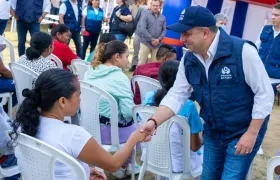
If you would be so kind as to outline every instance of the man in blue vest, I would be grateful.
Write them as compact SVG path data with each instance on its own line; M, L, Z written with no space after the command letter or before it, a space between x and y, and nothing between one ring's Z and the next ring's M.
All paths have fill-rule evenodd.
M59 20L60 24L64 24L69 28L71 33L71 37L73 40L76 48L76 52L77 56L82 57L81 37L80 32L81 32L81 28L82 10L82 5L81 1L73 0L66 0L61 4L59 12Z
M153 133L160 124L167 120L179 111L181 107L191 95L191 89L193 89L195 99L199 104L201 108L200 114L204 121L204 134L203 138L204 146L204 152L202 180L245 180L251 163L261 144L267 128L268 118L271 112L274 100L273 91L269 79L262 62L255 47L247 43L242 39L228 35L225 31L217 28L214 16L208 9L200 6L192 6L183 10L180 16L178 23L168 26L168 29L181 33L181 41L188 47L188 51L181 62L174 85L162 101L158 109L143 127L141 131ZM145 140L149 140L150 136Z
M280 46L280 35L279 37L280 29L280 2L273 7L272 12L272 25L265 25L262 30L258 38L257 37L256 46L257 46L259 50L259 54L265 66L267 72L270 78L272 78L272 84L275 95L276 95L276 85L280 83L280 50L279 52Z
M20 0L12 0L11 3L11 14L17 21L18 44L18 50L19 56L25 54L25 47L27 31L31 34L31 36L36 32L40 32L40 24L46 15L46 14L50 12L51 5L50 0L24 0L26 1Z

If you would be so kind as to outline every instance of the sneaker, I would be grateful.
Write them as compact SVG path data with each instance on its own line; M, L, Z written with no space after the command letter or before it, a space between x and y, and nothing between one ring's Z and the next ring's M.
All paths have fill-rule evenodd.
M127 175L131 175L132 173L132 168L133 168L131 163L129 164L128 164L126 172ZM139 174L140 173L140 169L142 167L140 166L136 163L134 167L135 168L134 172L136 173L134 174Z
M130 72L134 72L136 68L136 65L132 65L130 69L129 70Z
M121 167L121 168L116 171L117 172L112 173L113 176L117 178L123 178L127 177L126 170L126 169Z

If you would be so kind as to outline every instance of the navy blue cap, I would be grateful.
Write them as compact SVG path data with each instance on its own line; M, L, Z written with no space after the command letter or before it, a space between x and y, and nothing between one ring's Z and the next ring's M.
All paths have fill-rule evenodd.
M199 6L190 6L182 11L181 16L180 14L179 22L171 25L166 27L168 28L166 29L181 33L189 30L195 27L212 27L216 25L216 22L214 16L212 12L206 8Z

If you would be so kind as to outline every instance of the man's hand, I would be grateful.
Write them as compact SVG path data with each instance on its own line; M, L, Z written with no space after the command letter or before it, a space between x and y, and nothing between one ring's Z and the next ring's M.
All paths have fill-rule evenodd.
M277 91L280 91L280 85L279 83L276 87Z
M10 11L11 16L13 16L17 21L19 19L15 12L15 10L11 8Z
M246 155L251 153L255 145L256 139L258 134L255 134L247 131L247 132L244 133L239 140L236 146L236 149L235 154Z
M154 135L155 129L155 123L153 121L149 121L145 123L140 127L140 132L143 133L150 134L148 135L147 135L144 141L146 142L151 140L153 133Z
M41 23L44 18L42 17L44 16L40 16L38 19L38 23Z
M153 39L152 41L152 45L155 46L157 46L159 43L159 39Z

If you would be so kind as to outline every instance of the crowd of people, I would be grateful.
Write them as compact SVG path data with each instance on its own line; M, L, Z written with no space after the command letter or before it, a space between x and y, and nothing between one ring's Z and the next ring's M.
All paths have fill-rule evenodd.
M10 143L17 139L9 139L4 132L11 129L13 134L24 133L48 143L74 157L83 167L89 179L107 179L106 175L98 171L96 167L112 172L114 177L123 178L131 175L133 167L138 174L141 166L132 164L132 153L134 146L143 141L150 141L158 126L175 115L181 116L188 122L190 129L191 168L196 169L203 166L202 176L195 178L205 180L244 180L252 162L263 141L276 94L280 89L279 83L271 83L271 79L280 80L280 55L278 50L280 26L280 4L276 4L272 9L272 24L264 26L255 43L228 35L224 29L227 24L227 16L221 13L214 16L210 10L200 6L191 6L183 9L177 24L166 25L166 19L161 13L163 2L159 0L144 1L138 0L131 5L125 0L116 0L116 5L109 18L101 8L99 0L89 0L86 7L78 0L53 1L45 0L28 2L13 0L4 1L0 0L0 9L5 6L17 21L18 46L19 58L17 62L39 74L31 89L25 89L22 93L25 99L19 106L14 121L6 115L7 107L0 107L0 164L3 168L18 164ZM92 64L84 76L83 81L94 85L112 95L116 100L118 108L119 143L125 143L124 147L113 155L106 152L86 130L77 125L64 123L64 116L73 116L79 110L80 98L80 84L77 77L68 68L74 59L82 59ZM134 30L133 55L129 70L134 76L139 75L150 77L159 81L161 88L147 93L142 103L138 85L134 93L131 88L131 81L124 72L129 65L129 50L125 42L129 34L121 28L123 22L133 22L135 26ZM179 124L173 123L169 131L172 172L183 172L183 131ZM105 99L101 99L99 107L101 140L102 144L111 144L111 123L110 104ZM0 59L0 92L13 92L13 106L17 104L15 88L11 71L4 66L2 59ZM177 51L173 46L161 43L166 34L166 29L181 33L180 41L189 49L180 62L177 58ZM145 123L140 116L133 120L132 109L137 104L159 107L154 115ZM40 32L40 23L49 12L59 15L59 24L51 27L51 33ZM71 170L62 163L57 162L55 166L55 179L72 179ZM2 20L0 12L0 36L4 32L8 19L6 14ZM49 57L52 53L62 61L63 69L58 68L56 63ZM109 33L101 33L102 23L108 23L110 28ZM27 31L31 33L30 46L25 48ZM70 49L69 43L72 38L75 43L76 54ZM146 146L141 144L142 155L141 160L145 160ZM133 125L136 119L140 125L139 130ZM10 180L17 179L20 175L16 175L5 179ZM5 49L5 45L0 45L0 52ZM198 103L200 107L199 113L194 102ZM280 175L280 166L275 171ZM91 49L87 55L89 44Z

